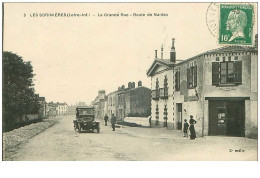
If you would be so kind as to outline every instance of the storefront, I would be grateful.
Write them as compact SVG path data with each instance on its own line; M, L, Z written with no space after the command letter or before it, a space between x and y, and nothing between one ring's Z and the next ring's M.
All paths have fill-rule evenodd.
M209 130L208 134L211 135L216 135L233 136L244 137L245 135L245 100L250 98L238 97L227 97L229 98L221 97L217 97L215 98L205 98L210 101L209 102Z

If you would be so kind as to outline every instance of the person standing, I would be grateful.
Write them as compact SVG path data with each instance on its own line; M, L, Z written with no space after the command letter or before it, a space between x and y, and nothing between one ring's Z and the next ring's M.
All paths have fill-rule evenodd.
M151 124L151 120L152 116L149 116L149 126L152 127Z
M189 119L190 128L189 126L190 134L190 139L193 140L196 138L195 127L193 126L197 123L196 120L194 120L192 115L190 115L190 121Z
M184 136L182 137L188 137L188 132L189 124L187 123L187 119L185 119L184 122L184 130L183 128Z
M104 117L105 122L105 126L107 126L108 117L106 113Z
M116 121L117 120L114 114L112 114L111 120L112 128L113 130L111 131L115 131L115 127Z

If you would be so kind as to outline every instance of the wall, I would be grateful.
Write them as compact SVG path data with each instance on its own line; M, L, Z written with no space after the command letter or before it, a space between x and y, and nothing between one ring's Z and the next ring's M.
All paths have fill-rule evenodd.
M151 105L151 90L145 87L140 87L133 89L129 91L130 95L130 113L127 114L131 116L142 117L147 117L150 115Z
M201 56L188 61L178 64L177 65L174 70L174 77L179 68L180 72L180 90L178 91L174 91L174 115L176 116L174 121L175 129L178 129L178 124L179 120L177 117L178 112L177 108L177 104L182 104L182 127L183 129L184 119L190 120L190 115L193 115L194 118L197 122L196 127L196 131L198 135L202 135L203 119L203 104L204 100L202 95L203 91L204 69L203 71L204 58ZM197 86L196 88L188 89L187 84L187 70L190 62L193 62L197 67ZM174 83L175 85L175 81L174 79Z
M168 118L167 122L167 126L169 129L173 129L174 125L173 102L174 102L173 97L173 70L174 69L163 66L159 67L161 68L158 68L154 75L151 78L151 90L155 90L156 86L156 80L158 77L159 83L159 88L163 88L164 84L164 80L165 76L166 75L168 79L168 99L164 99L154 100L152 98L151 102L151 106L152 126L155 127L164 127L164 105L167 105ZM156 110L156 106L158 103L159 111L159 116L158 125L156 125L156 113L155 115Z

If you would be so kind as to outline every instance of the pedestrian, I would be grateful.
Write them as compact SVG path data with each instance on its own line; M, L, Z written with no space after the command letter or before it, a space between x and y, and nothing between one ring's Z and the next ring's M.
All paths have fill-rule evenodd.
M149 116L149 125L151 128L151 120L152 116Z
M182 137L188 137L188 132L189 124L187 123L187 119L184 119L184 130L183 128L184 136Z
M117 118L116 118L114 114L112 114L111 120L112 128L113 130L111 131L115 131L115 126Z
M104 117L105 122L105 126L107 126L107 122L109 118L108 117L106 113Z
M197 137L196 136L194 125L195 124L197 123L196 120L194 120L192 115L190 115L190 121L189 119L190 128L189 126L190 134L190 139L193 140Z

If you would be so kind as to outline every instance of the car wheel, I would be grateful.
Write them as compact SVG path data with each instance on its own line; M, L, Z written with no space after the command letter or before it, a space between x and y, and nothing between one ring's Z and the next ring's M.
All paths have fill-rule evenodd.
M79 122L78 125L78 133L81 133L81 126Z

